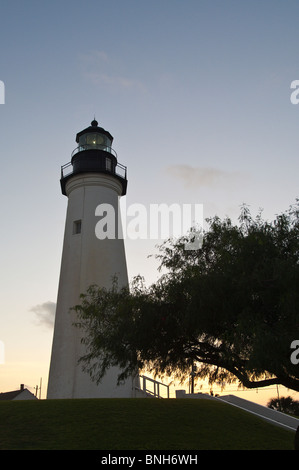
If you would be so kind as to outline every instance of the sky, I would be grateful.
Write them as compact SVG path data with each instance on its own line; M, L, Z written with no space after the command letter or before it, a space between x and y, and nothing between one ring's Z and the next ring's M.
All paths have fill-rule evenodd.
M0 104L1 174L1 277L0 340L4 350L4 359L0 365L0 391L15 390L22 382L31 390L42 382L42 396L46 393L53 329L53 314L57 295L67 199L60 191L60 167L69 161L76 146L76 133L89 126L94 117L114 138L113 147L118 155L118 161L128 167L128 189L124 207L139 203L147 206L156 203L202 204L204 217L214 216L238 218L241 204L247 203L254 216L262 208L264 217L270 220L293 204L298 196L299 144L299 104L291 102L292 82L299 79L299 3L295 0L250 0L154 0L150 2L143 0L58 0L2 0L0 7L0 79L5 87L5 102ZM141 273L149 283L158 277L156 260L147 256L156 252L156 240L135 240L125 239L129 278ZM255 392L252 400L265 400L263 391Z

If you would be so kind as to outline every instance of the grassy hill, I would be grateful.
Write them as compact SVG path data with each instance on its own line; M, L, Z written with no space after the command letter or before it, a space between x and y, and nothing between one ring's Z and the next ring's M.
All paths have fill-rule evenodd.
M0 402L0 450L15 450L30 449L53 450L57 449L72 450L183 450L242 449L293 450L294 433L270 424L248 413L227 404L210 400L172 399L168 400L146 399L79 399L73 400L7 401Z

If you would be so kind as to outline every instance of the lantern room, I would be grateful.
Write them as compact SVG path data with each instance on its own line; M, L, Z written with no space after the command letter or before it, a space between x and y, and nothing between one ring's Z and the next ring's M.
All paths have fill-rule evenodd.
M116 153L112 148L113 137L108 131L98 126L98 122L94 119L89 127L76 134L76 141L79 145L72 153L70 162L61 167L61 183L62 193L66 196L66 183L71 177L80 173L104 173L117 179L121 182L122 188L122 195L126 195L127 181L127 172L126 167L118 163Z

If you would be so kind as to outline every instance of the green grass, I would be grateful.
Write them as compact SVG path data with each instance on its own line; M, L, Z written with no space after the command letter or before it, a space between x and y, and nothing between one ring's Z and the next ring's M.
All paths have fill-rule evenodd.
M171 399L167 400L145 399L91 399L77 400L53 400L0 402L0 450L53 450L57 449L70 450L198 450L226 449L243 450L292 450L295 433L270 424L248 413L227 404L210 400Z

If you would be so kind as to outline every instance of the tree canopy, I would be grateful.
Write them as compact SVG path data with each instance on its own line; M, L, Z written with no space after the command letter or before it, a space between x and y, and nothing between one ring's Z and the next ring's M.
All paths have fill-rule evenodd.
M168 240L159 247L158 257L161 269L165 270L157 282L148 287L141 276L135 277L128 288L119 289L115 280L110 291L93 285L81 297L81 304L74 307L77 313L77 326L83 329L83 340L87 351L80 361L95 381L99 382L109 367L117 364L122 372L119 377L120 381L144 368L161 377L165 375L183 379L190 375L191 366L196 364L196 377L222 386L239 381L246 389L278 384L299 392L299 366L290 360L292 342L299 339L299 200L296 204L270 222L263 220L261 212L253 219L247 206L242 206L237 225L233 224L230 218L221 219L217 217L206 220L208 227L203 234L202 248L186 251L186 242L195 235L193 231L177 240Z
M274 398L270 399L267 404L267 407L284 413L296 416L299 416L299 402L298 400L294 400L291 396L286 396L288 397Z

